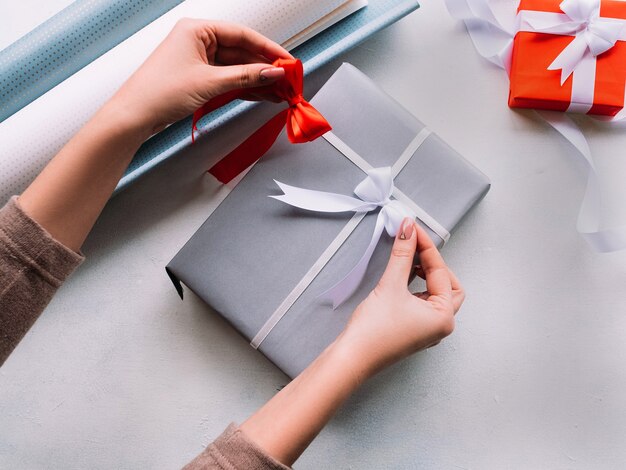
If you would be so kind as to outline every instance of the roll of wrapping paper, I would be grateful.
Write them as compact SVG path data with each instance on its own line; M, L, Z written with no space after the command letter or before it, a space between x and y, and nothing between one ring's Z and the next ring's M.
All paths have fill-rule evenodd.
M240 0L228 3L232 17L207 11L207 1L188 0L126 40L0 124L0 140L4 144L0 154L0 198L4 201L13 194L20 193L46 163L89 117L114 91L156 45L180 16L197 16L237 20L246 23L279 42L296 35L306 26L303 22L299 24L289 23L290 30L280 32L268 30L266 21L260 26L253 24L258 14L250 8L251 3ZM415 0L370 0L368 7L360 10L310 39L292 52L304 61L305 73L309 73L379 30L419 7ZM190 143L190 118L175 124L150 139L141 147L118 186L118 191ZM200 133L212 130L255 105L251 103L233 103L203 118L199 125ZM116 52L130 45L142 51L141 59ZM330 8L329 4L318 0L313 2L316 6ZM301 9L304 2L287 2ZM112 71L118 75L111 78ZM236 9L245 3L245 8Z
M67 7L0 52L0 122L12 115L115 46L183 1L178 0L77 0Z

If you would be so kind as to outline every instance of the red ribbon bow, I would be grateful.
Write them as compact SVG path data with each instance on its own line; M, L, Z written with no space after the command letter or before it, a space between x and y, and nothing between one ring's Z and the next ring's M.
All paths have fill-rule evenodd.
M199 119L210 112L234 100L255 92L271 92L280 98L288 102L289 107L280 112L256 131L241 144L212 167L209 172L223 183L227 183L238 175L264 155L270 148L276 140L282 129L286 124L288 137L291 143L303 143L313 141L331 129L330 125L320 113L302 97L303 87L303 67L301 61L297 59L278 59L273 63L273 67L282 67L285 71L285 76L270 86L234 90L214 98L195 111L193 116L192 141L194 141L194 133L197 129L196 125Z

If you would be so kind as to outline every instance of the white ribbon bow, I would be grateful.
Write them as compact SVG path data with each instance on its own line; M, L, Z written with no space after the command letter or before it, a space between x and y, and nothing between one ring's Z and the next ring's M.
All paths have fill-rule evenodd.
M345 277L325 292L333 302L333 308L337 308L357 290L363 279L371 257L384 229L392 238L396 236L405 217L415 218L416 216L410 208L398 200L391 198L394 188L393 176L391 167L373 168L367 172L368 176L355 188L354 193L357 198L340 194L299 188L275 181L284 194L279 196L269 196L292 206L311 211L335 213L342 212L354 212L359 213L372 211L381 207L370 243L361 258Z
M600 17L600 0L565 0L560 4L560 8L570 21L554 21L551 16L547 15L543 18L526 18L527 22L535 31L554 34L561 34L574 35L575 39L561 52L549 66L547 70L561 70L561 86L573 72L574 72L588 51L594 58L612 48L621 37L625 22L616 19Z

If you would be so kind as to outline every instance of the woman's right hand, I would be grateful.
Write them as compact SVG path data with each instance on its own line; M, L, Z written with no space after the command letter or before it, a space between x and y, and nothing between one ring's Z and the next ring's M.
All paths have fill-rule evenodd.
M284 76L284 69L271 66L273 60L280 58L286 59L293 58L284 48L257 32L245 26L227 22L186 18L178 21L170 33L120 89L108 105L116 104L117 115L128 114L134 118L134 123L143 125L145 132L144 138L189 115L210 99L233 89L258 87L272 84ZM275 101L279 99L269 93L260 96L255 94L254 99L262 98Z
M446 266L437 249L426 233L411 219L405 219L395 242L387 268L375 289L356 309L345 329L331 345L297 377L241 426L241 430L255 443L280 462L290 465L294 462L340 406L366 379L381 369L416 351L433 345L452 332L454 325L454 315L463 301L463 291L457 279ZM427 292L411 295L407 287L416 250L421 258L421 269L418 273L426 278Z
M459 281L446 265L435 245L424 230L411 219L406 218L403 223L394 243L389 263L377 286L363 302L358 306L338 341L343 344L343 350L348 352L352 362L357 368L355 372L365 378L411 354L434 345L453 332L455 322L454 317L464 299L464 291ZM426 291L413 294L408 289L408 281L413 270L426 281ZM421 264L415 268L414 258L417 251Z

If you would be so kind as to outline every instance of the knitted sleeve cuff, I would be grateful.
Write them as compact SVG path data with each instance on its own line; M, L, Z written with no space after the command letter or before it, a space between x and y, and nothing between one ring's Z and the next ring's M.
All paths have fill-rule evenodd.
M236 424L230 424L226 430L198 456L192 461L184 467L184 470L197 470L211 468L215 469L232 470L244 469L248 470L289 470L289 468L271 457L245 435L245 434Z
M26 214L20 206L18 198L14 195L0 212L0 238L12 255L19 259L23 265L27 266L39 273L42 277L53 286L58 288L64 281L81 263L84 259L83 255L68 248L56 240L40 225Z

